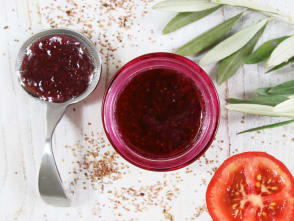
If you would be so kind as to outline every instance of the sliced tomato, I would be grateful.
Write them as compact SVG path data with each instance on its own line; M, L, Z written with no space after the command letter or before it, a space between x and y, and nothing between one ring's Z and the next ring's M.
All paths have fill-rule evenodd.
M206 197L207 206L210 214L214 221L294 221L294 178L284 164L268 154L261 152L248 152L233 156L225 161L216 172L208 186Z

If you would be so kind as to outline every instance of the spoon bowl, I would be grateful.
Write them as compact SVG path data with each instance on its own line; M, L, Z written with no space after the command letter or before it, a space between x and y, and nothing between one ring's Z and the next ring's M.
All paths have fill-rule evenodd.
M87 97L96 87L99 81L101 73L101 59L94 44L85 36L83 34L67 29L50 29L38 33L32 36L24 42L19 51L16 61L16 68L18 76L19 81L23 89L36 99L41 100L40 98L34 96L28 92L25 86L22 82L20 78L21 78L20 71L21 67L27 48L29 47L35 42L47 36L54 35L66 35L73 38L81 43L86 49L89 55L92 59L94 67L93 76L92 80L87 88L83 93L78 96L66 101L62 103L54 103L61 106L67 106L81 101ZM53 102L43 101L50 104Z
M71 105L77 103L83 100L92 93L97 86L99 82L102 69L101 59L93 43L85 36L77 32L67 29L50 29L38 33L29 38L21 47L17 56L16 67L19 81L23 89L32 97L42 102L47 106L46 121L46 137L43 155L42 157L39 175L39 180L38 184L41 197L47 203L54 206L71 206L71 201L69 195L65 189L57 167L52 147L52 137L55 129L59 121L60 121L66 110ZM66 35L80 42L85 48L92 61L94 67L91 80L86 90L80 95L61 103L57 103L46 101L30 93L22 82L20 72L23 60L26 53L26 49L30 47L34 43L43 38L52 35Z

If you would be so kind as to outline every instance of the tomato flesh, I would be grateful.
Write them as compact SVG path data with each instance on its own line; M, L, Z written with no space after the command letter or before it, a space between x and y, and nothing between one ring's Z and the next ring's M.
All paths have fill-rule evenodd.
M249 152L236 155L225 161L216 172L207 189L206 198L208 210L214 221L294 221L294 178L286 167L279 161L273 157L265 153L257 152Z

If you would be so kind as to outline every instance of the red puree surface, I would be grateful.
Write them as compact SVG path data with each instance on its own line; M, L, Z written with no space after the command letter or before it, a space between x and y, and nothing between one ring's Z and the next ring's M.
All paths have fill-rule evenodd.
M197 133L200 129L203 103L200 93L194 84L192 80L175 71L176 70L159 68L145 71L134 77L121 93L118 98L116 106L116 119L118 124L118 128L124 141L135 151L146 156L153 157L167 157L178 154L186 150L194 139L197 139Z
M58 102L63 102L80 95L86 90L92 78L94 67L93 63L85 48L81 44L80 42L69 36L65 35L52 35L40 39L40 40L32 44L26 51L20 70L21 80L26 90L34 96L39 97L47 101Z

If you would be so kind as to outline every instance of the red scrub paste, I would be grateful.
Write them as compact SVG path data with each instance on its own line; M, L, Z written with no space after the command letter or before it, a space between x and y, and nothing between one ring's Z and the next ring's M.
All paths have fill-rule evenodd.
M80 95L86 90L92 78L94 67L93 63L87 52L86 48L82 46L80 42L70 36L64 35L50 35L52 36L47 36L35 42L27 49L20 68L20 78L23 85L26 90L33 95L47 101L54 102L64 102Z
M116 119L121 136L126 143L135 151L146 156L155 158L172 156L180 153L186 151L192 141L196 139L201 126L201 119L203 108L203 101L200 93L191 79L180 73L172 69L157 68L144 71L133 78L121 92L117 99L115 114Z

